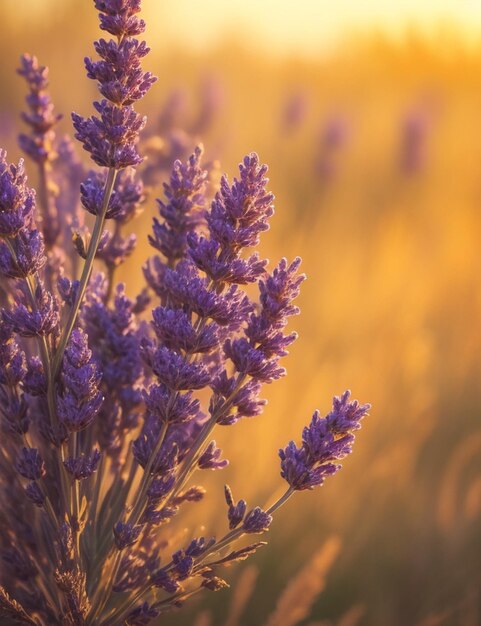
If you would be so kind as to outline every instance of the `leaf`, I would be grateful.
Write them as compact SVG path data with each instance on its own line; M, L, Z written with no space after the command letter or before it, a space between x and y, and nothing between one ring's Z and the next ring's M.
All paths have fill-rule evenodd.
M238 550L232 552L223 558L212 563L208 563L208 565L219 564L224 564L229 565L232 563L245 560L256 552L258 548L268 544L261 541L247 546Z

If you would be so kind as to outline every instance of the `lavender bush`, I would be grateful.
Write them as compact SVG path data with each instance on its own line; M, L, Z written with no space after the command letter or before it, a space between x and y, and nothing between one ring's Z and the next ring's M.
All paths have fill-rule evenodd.
M201 147L185 162L176 161L149 238L155 252L145 265L146 288L133 300L115 280L115 270L134 251L136 237L124 234L124 227L141 209L147 195L135 169L143 161L138 149L139 134L147 121L134 108L156 79L140 65L150 49L137 38L146 26L139 16L140 0L94 0L102 29L112 36L94 43L99 60L86 59L87 76L97 82L101 96L90 118L72 114L76 136L98 168L86 173L68 138L57 140L54 129L59 119L48 94L48 73L33 56L23 56L19 72L28 83L27 112L23 116L31 131L20 136L20 146L38 168L38 194L28 186L23 162L10 164L4 151L0 153L0 270L2 277L0 335L2 445L0 449L2 502L0 539L3 562L1 573L0 622L45 625L145 625L201 590L217 591L227 586L221 575L224 566L251 556L264 542L250 539L269 530L275 512L296 491L314 488L339 469L338 461L350 452L356 430L369 407L350 400L349 391L334 400L332 411L323 418L316 411L298 446L293 441L279 452L281 475L287 484L285 494L265 510L235 499L229 486L225 486L227 532L220 538L196 537L173 551L158 528L204 497L205 490L190 481L198 470L220 470L228 463L212 436L214 429L262 413L265 402L260 398L262 387L286 374L279 362L297 335L284 332L289 317L299 312L294 303L304 277L299 271L300 260L282 261L271 270L255 250L273 212L273 195L267 191L266 168L254 153L246 156L231 184L225 176L210 206L207 201L208 172L203 168ZM78 201L95 219L91 233L84 222ZM258 301L247 295L246 285L257 287ZM95 260L105 269L93 274Z

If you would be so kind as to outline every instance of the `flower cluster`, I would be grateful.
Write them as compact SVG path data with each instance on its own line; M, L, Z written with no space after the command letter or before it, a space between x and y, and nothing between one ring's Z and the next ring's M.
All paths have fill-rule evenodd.
M187 160L175 160L148 239L154 254L144 265L145 285L132 297L129 286L115 281L115 270L134 251L135 235L123 235L122 227L139 213L148 196L137 167L141 161L138 139L145 120L132 108L156 80L140 67L149 47L135 38L146 28L139 16L140 0L94 0L102 28L114 38L95 42L99 60L86 59L87 75L98 83L102 99L94 105L99 115L88 118L72 115L77 138L102 170L86 173L68 138L54 145L53 128L58 119L47 92L47 71L31 56L23 56L21 72L29 86L27 123L32 127L32 137L21 136L20 146L40 168L40 216L36 214L36 194L28 185L23 163L9 165L5 152L0 151L0 429L0 489L2 496L2 523L0 527L0 620L42 626L145 625L199 591L224 589L223 567L252 556L266 542L245 540L268 532L278 509L297 491L313 488L338 469L337 461L351 452L353 434L369 407L350 400L349 393L335 399L332 412L322 419L316 411L299 448L292 442L280 452L282 477L288 482L287 491L268 507L249 506L226 486L226 533L219 537L195 537L175 546L177 533L169 531L184 510L202 500L206 491L198 482L208 469L219 473L229 462L216 442L214 430L263 413L262 389L285 375L282 359L297 336L286 327L299 310L295 303L304 279L298 258L271 266L256 250L274 212L266 167L253 152L244 158L233 181L224 176L215 189L198 146ZM87 228L81 208L95 217L91 233Z
M25 278L33 274L43 267L45 260L43 241L41 235L38 230L34 228L33 220L35 205L35 192L27 186L27 181L23 161L16 165L7 163L7 156L5 151L0 151L0 234L2 241L0 248L0 273L9 278Z
M351 452L354 439L352 432L360 428L360 422L370 408L369 404L360 405L357 401L349 401L351 392L347 391L342 396L334 398L332 411L324 417L320 417L319 410L314 413L310 425L304 428L302 435L302 445L298 448L292 440L286 448L279 451L279 455L281 459L281 474L293 490L300 490L311 489L318 485L322 485L326 477L332 475L341 468L336 462L342 459Z
M134 111L133 104L143 98L156 79L150 72L143 72L140 61L150 52L146 44L135 38L145 30L145 23L136 16L140 9L140 2L133 0L107 0L95 2L96 7L99 11L101 27L117 39L101 39L95 42L95 49L101 60L95 61L86 57L85 62L88 77L98 82L99 90L104 99L93 103L98 115L86 118L76 114L72 115L73 123L77 132L76 137L90 154L92 159L100 166L117 169L138 165L142 160L136 148L139 133L145 125L147 119Z
M21 66L17 71L26 81L29 88L29 93L26 100L29 109L29 113L23 113L22 118L32 131L31 136L24 134L19 135L19 144L22 150L27 154L38 164L48 160L52 160L55 156L52 146L55 135L53 129L62 116L54 112L54 106L47 89L49 85L48 78L48 68L40 66L36 57L26 54L21 57Z
M49 180L49 175L51 164L57 157L54 128L62 117L54 112L54 106L48 90L48 68L40 65L36 57L26 54L21 57L21 66L16 72L25 79L29 90L26 100L28 111L21 114L23 120L30 128L32 132L28 135L24 133L20 134L18 140L20 148L37 164L39 173L39 195L42 218L42 229L47 247L52 247L58 238L60 226L56 206L52 196L54 187Z

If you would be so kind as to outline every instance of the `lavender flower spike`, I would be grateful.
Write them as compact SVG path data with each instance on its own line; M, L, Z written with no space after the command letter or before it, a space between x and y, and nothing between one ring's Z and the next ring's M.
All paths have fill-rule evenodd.
M117 170L139 164L142 160L136 149L139 134L147 120L134 111L132 104L144 96L156 79L152 74L141 70L141 59L150 51L144 42L140 42L131 35L143 32L145 24L134 16L140 9L140 2L131 0L106 0L94 2L100 14L101 27L116 36L117 40L99 40L95 42L95 49L101 60L97 61L86 58L85 63L88 77L97 81L99 90L104 99L93 104L99 116L84 118L77 114L72 114L73 123L77 132L76 137L90 154L92 159L99 165Z
M172 267L185 256L187 245L187 234L195 230L201 222L202 211L205 204L205 189L207 177L207 170L201 169L200 162L203 150L198 146L185 164L178 160L174 164L169 184L164 182L164 192L167 202L158 199L159 210L162 222L155 217L153 223L153 236L149 236L149 243L163 254L168 264Z
M361 427L360 421L367 415L370 404L361 405L356 401L350 401L350 391L346 391L342 396L334 398L332 411L322 419L319 412L315 412L309 426L304 428L302 436L302 443L299 448L292 440L286 448L280 450L279 455L281 459L281 475L289 484L293 490L301 490L310 489L323 484L325 478L337 472L342 467L337 463L351 452L354 439L352 432Z
M103 402L103 398L98 388L100 381L100 374L92 358L92 352L88 349L87 337L83 331L77 329L72 334L65 355L61 378L64 390L58 398L58 413L61 420L68 430L75 431L82 430L90 424L97 414ZM76 470L73 464L68 468L75 476Z
M25 54L21 58L21 66L17 71L27 82L30 92L26 99L30 112L22 114L22 120L32 128L32 137L22 133L19 137L19 144L23 151L39 164L55 158L55 153L53 149L54 134L52 129L58 123L62 116L54 113L54 106L47 91L48 85L48 68L39 65L37 57Z
M56 192L49 179L51 164L57 157L54 128L62 117L54 112L54 106L47 90L49 84L48 79L48 67L40 66L36 57L26 54L21 57L21 66L16 72L25 78L29 89L26 102L29 109L29 113L22 113L22 119L31 129L31 134L20 134L18 140L20 148L37 164L39 173L39 197L42 214L42 230L47 247L51 248L55 243L60 233L60 226L58 212L53 201L53 196Z
M33 218L33 213L35 206L35 192L26 185L27 179L25 172L23 160L21 160L17 166L13 165L9 165L6 159L7 155L4 150L0 150L0 237L12 237L18 234L22 230L29 227Z

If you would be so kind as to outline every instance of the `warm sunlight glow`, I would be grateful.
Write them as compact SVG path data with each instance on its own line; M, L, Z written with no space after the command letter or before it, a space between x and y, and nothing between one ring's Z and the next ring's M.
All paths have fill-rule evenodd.
M329 50L348 32L363 32L368 28L374 27L395 36L413 26L429 33L459 28L468 33L473 42L481 26L481 3L474 0L408 0L389 2L382 0L369 0L363 3L356 0L337 0L334 4L329 0L244 0L203 0L178 0L170 3L157 0L145 0L145 11L150 19L151 29L154 19L162 20L163 35L183 46L188 45L198 48L205 48L216 44L219 40L235 38L248 43L251 48L262 47L276 53L293 52L310 55Z

